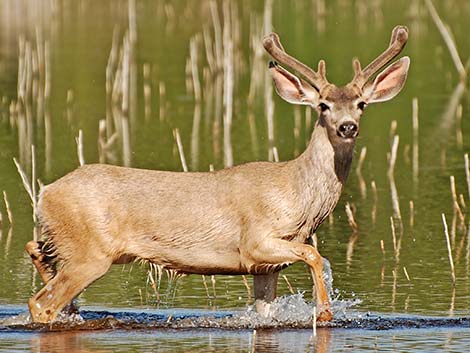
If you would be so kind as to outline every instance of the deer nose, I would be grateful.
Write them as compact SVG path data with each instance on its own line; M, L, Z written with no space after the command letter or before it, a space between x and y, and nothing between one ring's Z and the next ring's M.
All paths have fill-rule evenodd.
M338 133L341 137L346 138L352 138L357 136L358 132L358 127L356 123L351 121L349 121L344 123L339 126Z

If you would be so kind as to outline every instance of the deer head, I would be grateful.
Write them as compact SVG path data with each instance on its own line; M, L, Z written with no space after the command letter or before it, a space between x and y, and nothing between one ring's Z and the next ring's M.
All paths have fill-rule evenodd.
M320 61L316 72L286 53L277 34L272 33L266 37L263 42L264 47L277 62L270 62L269 66L277 92L287 102L295 104L309 105L317 111L320 117L319 123L327 129L329 139L333 145L354 144L355 140L359 133L359 124L361 115L368 104L390 100L398 94L405 83L410 62L409 57L403 57L386 68L372 80L375 73L400 53L404 47L408 38L408 32L406 26L398 26L393 29L389 47L363 70L358 59L353 59L354 77L350 83L343 87L338 87L328 82L326 75L326 68L324 60ZM296 71L299 77L291 73L277 63L278 62Z

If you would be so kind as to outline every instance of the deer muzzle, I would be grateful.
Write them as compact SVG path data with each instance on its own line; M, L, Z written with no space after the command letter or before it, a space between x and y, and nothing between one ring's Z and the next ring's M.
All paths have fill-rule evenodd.
M354 121L347 121L345 122L344 122L338 127L337 132L338 136L343 137L341 138L348 139L353 138L357 136L359 131L358 126Z

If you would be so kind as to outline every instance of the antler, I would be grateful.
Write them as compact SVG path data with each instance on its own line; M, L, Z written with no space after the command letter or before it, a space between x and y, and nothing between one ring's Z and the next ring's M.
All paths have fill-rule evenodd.
M407 41L408 37L408 30L406 26L396 26L392 32L390 43L388 48L373 61L363 70L361 69L361 65L358 59L353 59L353 66L355 73L352 83L355 83L358 87L362 88L373 75L381 68L400 53L403 49Z
M264 38L263 43L264 47L273 58L279 62L293 69L303 76L303 77L319 91L325 86L329 84L326 78L326 68L324 60L319 61L317 73L313 70L293 57L286 53L277 34L273 32Z

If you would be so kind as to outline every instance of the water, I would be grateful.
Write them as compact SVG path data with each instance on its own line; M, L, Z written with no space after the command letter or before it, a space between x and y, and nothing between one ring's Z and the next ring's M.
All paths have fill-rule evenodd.
M469 202L463 156L470 151L469 89L458 85L458 75L447 50L422 1L325 1L311 1L231 1L228 7L221 0L214 3L222 25L230 12L234 57L233 119L229 141L223 141L223 70L210 70L204 35L215 45L210 1L136 1L136 45L129 59L131 80L128 119L124 120L106 92L106 70L111 49L121 50L129 21L128 1L56 1L0 0L0 190L6 191L15 224L10 227L4 202L0 206L3 221L0 236L0 320L20 320L19 327L0 323L0 349L6 351L117 351L121 350L184 351L232 350L299 351L464 351L470 336L466 319L470 314L470 254L467 210ZM351 58L358 56L364 66L388 44L391 29L397 24L407 24L411 36L403 54L411 57L411 70L404 90L393 101L368 107L363 118L353 168L333 217L325 222L317 232L319 252L331 262L332 294L337 315L336 327L318 328L316 341L311 341L311 278L304 264L295 264L282 272L277 293L283 298L275 313L277 328L264 329L250 308L252 287L249 276L250 294L240 276L187 276L172 282L164 272L158 293L153 289L148 265L116 266L104 277L88 288L79 298L84 322L79 321L77 330L51 331L44 328L27 326L26 300L42 286L23 247L34 236L31 204L12 159L17 158L31 180L31 143L35 146L37 178L46 185L78 166L76 137L83 133L83 153L86 163L102 162L154 169L183 170L172 130L178 128L189 170L221 169L233 158L234 165L248 161L273 159L277 149L280 161L296 157L306 146L315 117L303 108L294 108L270 93L271 79L265 79L267 56L259 56L250 43L258 43L271 22L288 51L314 67L320 58L326 59L328 80L341 84L352 78ZM41 52L49 74L37 70L24 113L18 115L13 108L18 100L18 56L21 45ZM470 3L438 2L437 7L444 21L450 25L463 63L470 57L470 43L467 38ZM394 176L403 227L392 204L387 155L391 150L391 121L397 120L396 134L400 136ZM457 285L452 286L441 212L448 218ZM196 47L198 75L202 93L198 101L189 58L191 39ZM454 210L448 177L455 176L456 189L464 220ZM419 132L415 140L412 127L412 98L417 97L419 105ZM346 202L352 206L358 229L355 234L348 224L345 209ZM165 326L152 324L169 317L191 316ZM268 121L266 95L274 101L273 121ZM362 147L368 150L360 173L355 172ZM128 131L115 127L112 121L128 121ZM115 74L120 64L115 60L107 75ZM108 120L108 130L99 131L100 120ZM395 246L389 217L394 216ZM51 89L46 103L41 101L46 89ZM132 320L144 316L139 328ZM413 160L418 146L417 165Z

